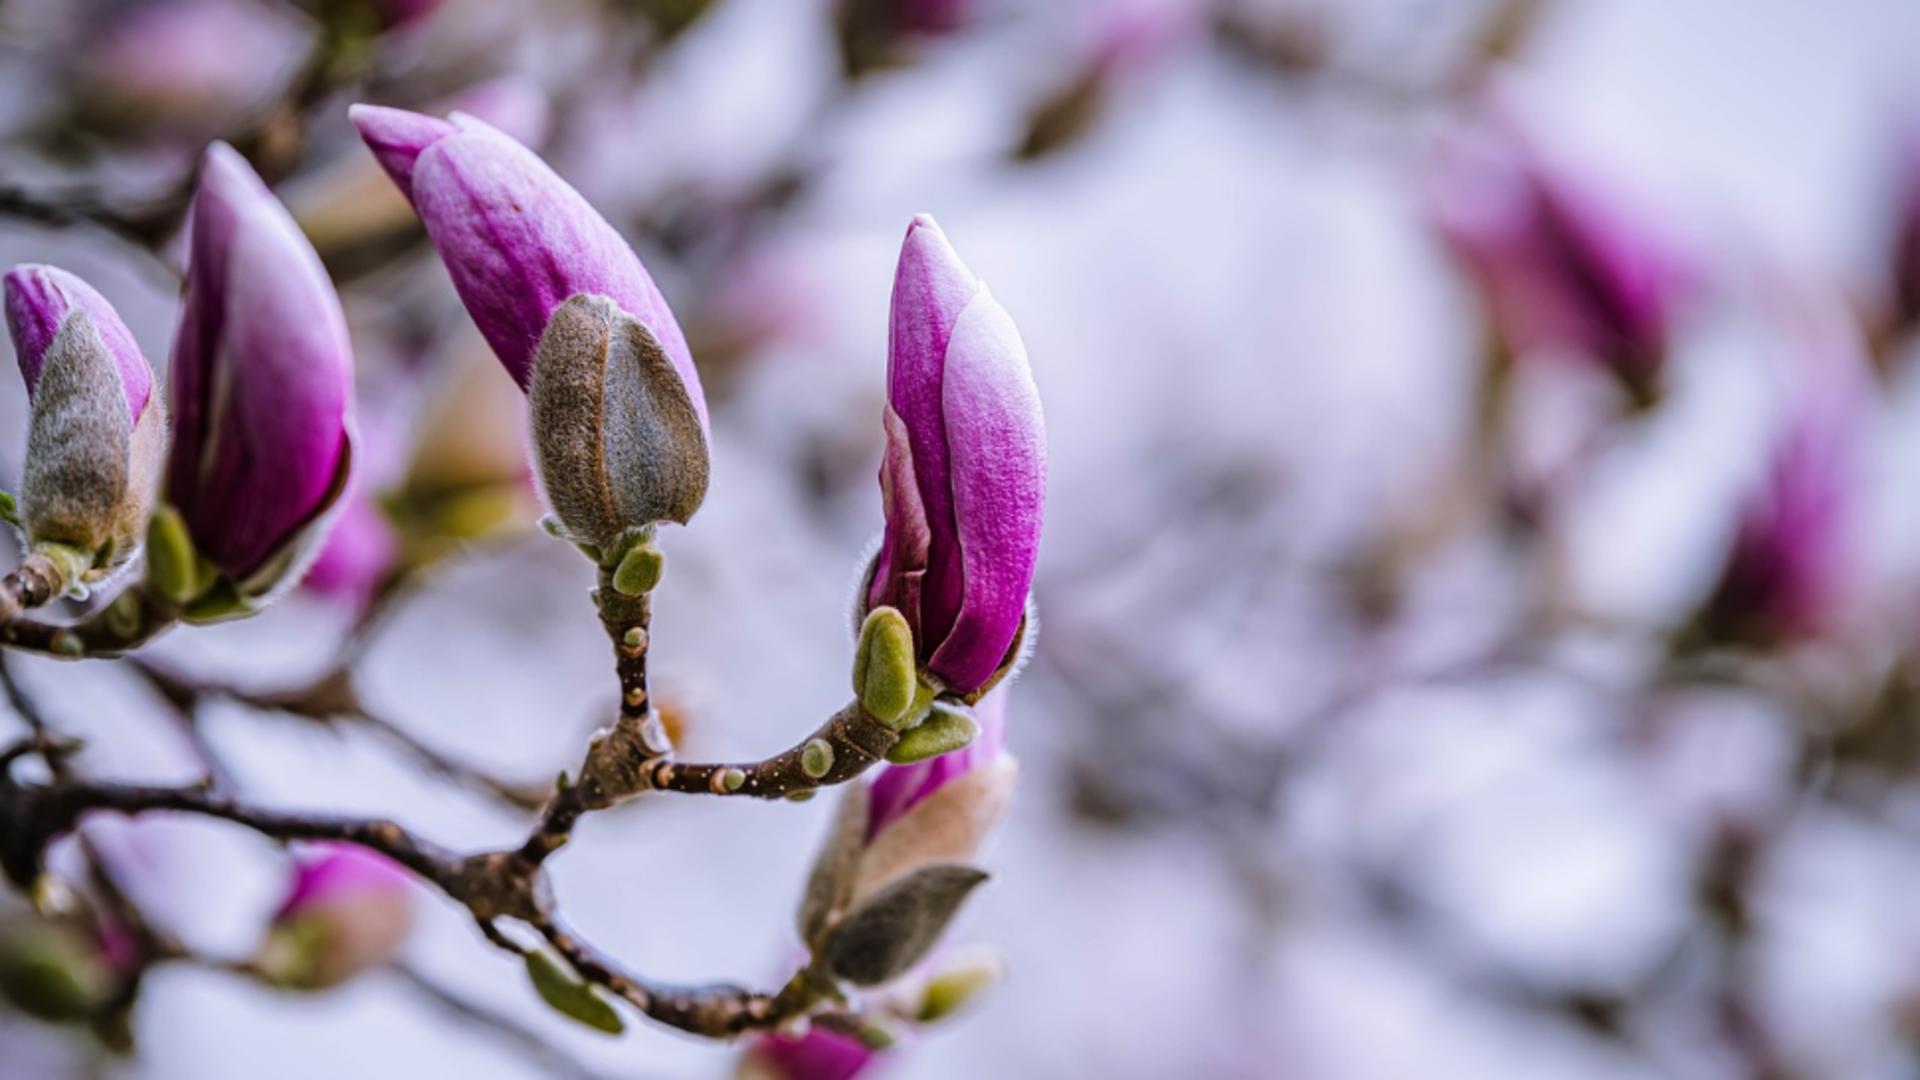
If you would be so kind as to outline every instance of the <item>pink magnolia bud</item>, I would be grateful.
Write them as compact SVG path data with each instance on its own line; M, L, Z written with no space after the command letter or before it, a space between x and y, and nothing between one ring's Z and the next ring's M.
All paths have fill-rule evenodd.
M1846 312L1830 309L1813 311L1814 322L1789 330L1802 352L1802 378L1761 485L1744 508L1728 559L1700 617L1702 626L1712 640L1772 645L1814 637L1830 627L1843 604L1848 565L1867 359L1865 348Z
M271 6L239 0L163 0L128 7L123 15L108 19L78 58L73 72L74 94L87 120L141 132L203 137L219 133L251 111L264 106L298 66L308 35L297 20Z
M1903 161L1905 170L1901 180L1900 200L1897 214L1893 269L1896 318L1902 326L1912 327L1920 324L1920 130L1910 140Z
M82 279L52 266L20 265L7 272L4 281L6 319L30 400L28 448L22 480L22 518L30 546L58 545L78 554L78 564L67 569L82 582L96 580L124 564L136 552L154 496L166 442L165 410L153 390L153 375L134 339L111 305Z
M922 665L950 691L966 695L985 685L1006 663L1023 621L1038 554L1045 486L1045 424L1023 344L1009 316L959 259L932 218L922 214L907 231L894 285L888 371L889 401L884 418L887 446L880 476L886 519L885 534L865 595L867 606L893 605L907 617Z
M324 167L296 178L282 192L304 231L324 254L377 242L418 225L411 206L372 158L354 147ZM550 117L549 99L537 83L521 75L506 75L466 88L451 95L437 111L459 111L475 116L524 144L537 145L544 139Z
M769 1034L758 1039L749 1052L743 1073L745 1080L851 1080L867 1071L877 1058L876 1053L851 1036L814 1025L801 1035Z
M327 513L339 500L350 467L352 354L340 301L314 250L281 205L235 150L219 142L209 148L192 208L186 288L173 352L171 390L176 420L176 442L168 474L168 497L181 513L195 547L247 597L262 595L284 580L292 581L323 540Z
M440 7L441 0L375 0L374 7L384 28L394 28L426 18Z
M871 784L867 838L859 860L853 893L856 903L909 873L933 863L967 863L973 860L1010 802L1018 773L1017 763L1005 748L1006 699L1009 690L1004 686L989 693L973 709L980 730L969 746L923 762L885 767Z
M1563 349L1603 365L1638 404L1650 403L1659 392L1675 312L1691 291L1692 275L1664 237L1626 207L1555 168L1508 123L1497 122L1446 145L1432 177L1430 212L1441 236L1472 272L1504 346L1517 352Z
M345 602L357 610L365 609L395 564L400 545L392 526L375 499L357 486L349 491L320 551L301 582L304 589Z
M409 874L385 857L355 845L327 845L298 860L286 897L275 914L257 964L268 976L285 985L307 989L325 989L393 960L412 927L413 910Z
M680 327L636 255L610 224L533 152L478 120L457 113L451 122L398 110L358 104L350 114L378 160L414 205L469 312L511 374L529 394L538 474L557 518L578 542L609 547L625 532L663 521L686 522L704 498L708 472L706 408L697 373Z
M981 768L995 764L1005 756L1006 690L1002 689L988 695L975 706L973 716L980 730L971 743L961 749L921 762L908 765L891 764L884 767L872 783L868 836L870 842L887 828L948 784Z

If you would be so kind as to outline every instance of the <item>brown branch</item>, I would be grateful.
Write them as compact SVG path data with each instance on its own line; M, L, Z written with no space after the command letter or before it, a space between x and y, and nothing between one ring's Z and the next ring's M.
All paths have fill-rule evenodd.
M761 761L729 764L681 763L666 759L648 762L643 772L648 787L654 790L767 798L804 797L821 787L848 782L883 760L899 739L899 733L868 714L856 701L848 704L804 740L789 749Z
M541 1070L543 1075L581 1080L603 1080L608 1075L593 1069L554 1046L536 1031L509 1016L476 1003L405 964L396 964L387 969L394 978L444 1013L501 1042L509 1045Z
M305 686L287 692L260 692L187 679L139 656L122 657L122 661L189 719L190 733L198 733L190 718L198 703L210 698L222 698L257 709L304 719L332 729L339 725L353 725L371 732L439 778L522 810L539 809L550 795L548 785L512 782L460 761L419 739L397 722L373 712L361 701L350 671L341 667Z
M21 618L0 622L0 644L65 659L97 659L118 657L142 646L177 623L180 614L178 605L137 583L122 591L113 601L74 624L62 625Z
M353 843L389 857L467 908L493 944L520 955L527 950L500 931L496 920L510 917L531 926L589 982L622 998L653 1020L700 1036L725 1037L774 1026L814 1008L822 1000L819 990L768 995L725 984L691 987L654 983L627 971L564 928L555 919L549 890L537 863L528 863L519 850L462 855L414 833L394 821L270 810L211 793L200 787L170 787L67 780L22 785L0 774L0 865L17 885L28 889L39 876L46 848L89 812L106 811L132 815L163 810L222 819L276 839Z

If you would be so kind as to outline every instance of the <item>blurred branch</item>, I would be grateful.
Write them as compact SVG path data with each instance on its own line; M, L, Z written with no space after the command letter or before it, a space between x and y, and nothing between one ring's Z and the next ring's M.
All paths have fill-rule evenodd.
M210 793L205 786L173 787L86 781L70 775L43 783L21 782L0 774L0 866L17 886L29 889L40 876L47 847L73 829L87 812L105 811L130 815L161 811L192 814L230 822L274 839L349 843L373 850L410 870L467 909L490 942L519 956L529 949L503 934L497 922L510 918L531 927L591 983L617 995L654 1020L693 1034L718 1038L767 1029L813 1010L820 1002L820 991L767 995L729 984L689 987L655 983L627 971L561 926L553 909L551 892L537 862L526 859L520 850L459 854L386 819L276 811ZM10 756L39 745L37 740L8 749Z

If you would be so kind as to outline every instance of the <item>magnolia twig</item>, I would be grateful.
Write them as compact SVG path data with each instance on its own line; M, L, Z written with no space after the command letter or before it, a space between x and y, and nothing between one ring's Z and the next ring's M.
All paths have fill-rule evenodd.
M548 796L547 785L512 782L459 761L415 737L399 723L371 711L360 700L347 670L341 668L295 691L282 693L249 691L234 687L191 681L135 655L122 660L189 719L196 704L210 697L222 697L256 709L277 712L327 725L350 723L370 731L442 779L523 810L539 809Z
M65 659L110 658L121 656L147 643L179 621L179 605L138 583L123 590L112 602L71 625L58 625L20 617L0 622L0 644Z
M546 1075L577 1080L607 1080L608 1075L590 1068L554 1046L538 1033L505 1014L487 1008L453 991L409 965L395 964L386 969L392 976L438 1009L515 1048Z
M466 907L491 942L518 955L528 951L498 930L497 920L510 917L531 926L589 982L621 997L653 1020L704 1037L726 1037L750 1030L770 1028L813 1009L821 1000L817 992L768 995L729 985L682 987L650 982L620 967L561 926L552 912L549 892L537 864L528 864L518 850L461 855L388 820L286 812L252 806L199 788L132 785L70 779L24 785L0 774L0 865L17 885L28 888L39 875L45 850L54 839L70 831L85 813L97 811L137 814L154 811L182 812L225 820L277 839L350 843L384 854Z

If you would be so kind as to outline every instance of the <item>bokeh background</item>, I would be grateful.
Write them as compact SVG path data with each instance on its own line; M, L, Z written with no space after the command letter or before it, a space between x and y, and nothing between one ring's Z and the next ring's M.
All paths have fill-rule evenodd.
M1920 1067L1920 239L1920 8L1903 0L921 0L0 1L0 263L55 262L94 282L162 365L179 281L178 221L200 148L225 137L272 180L327 260L352 322L367 459L355 520L308 588L253 621L170 634L137 665L7 658L7 672L100 776L187 783L207 774L268 805L390 814L456 847L507 843L525 827L512 798L569 765L614 700L584 560L533 530L517 398L460 309L438 260L345 121L350 101L473 111L531 143L631 238L687 327L714 408L714 487L703 513L664 540L670 569L655 612L654 686L693 757L748 757L784 746L845 699L849 592L876 532L887 299L897 245L912 214L929 210L1021 327L1048 413L1051 468L1038 652L1011 705L1023 784L956 938L1000 950L1008 977L978 1008L888 1056L897 1077L1909 1077ZM153 971L130 1018L132 1053L0 1010L0 1077L730 1076L739 1051L640 1026L614 1041L544 1012L517 967L426 889L402 965L322 995L285 994L191 964ZM563 910L609 952L660 978L777 981L792 957L788 914L831 800L796 806L660 797L591 820L553 870ZM197 820L96 821L89 838L149 917L209 955L245 955L284 886L285 855L250 833ZM343 649L364 710L330 719L306 689ZM17 477L25 394L0 379L0 461Z

